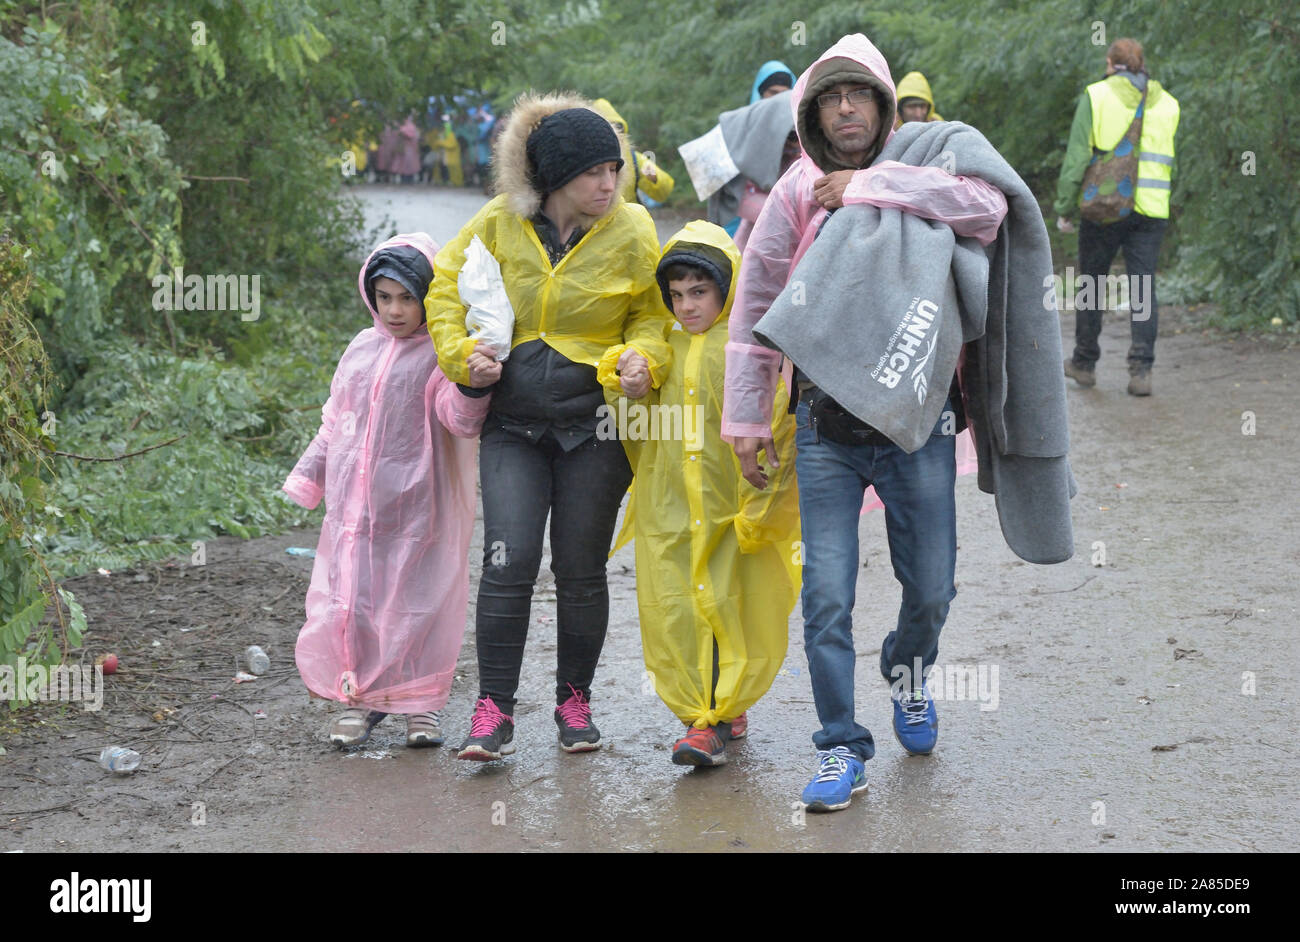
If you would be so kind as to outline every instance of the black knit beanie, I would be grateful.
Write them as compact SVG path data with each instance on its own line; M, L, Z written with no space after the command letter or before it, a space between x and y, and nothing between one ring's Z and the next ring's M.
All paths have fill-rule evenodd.
M669 282L666 276L668 268L677 263L681 263L704 271L718 287L725 307L732 280L732 266L730 261L722 251L712 246L693 243L678 242L661 259L656 270L656 278L666 307L672 312L673 306L669 291Z
M530 134L526 143L526 154L534 186L544 198L592 167L607 162L616 162L619 170L623 165L619 140L607 120L595 112L585 108L572 108L555 112L545 117Z

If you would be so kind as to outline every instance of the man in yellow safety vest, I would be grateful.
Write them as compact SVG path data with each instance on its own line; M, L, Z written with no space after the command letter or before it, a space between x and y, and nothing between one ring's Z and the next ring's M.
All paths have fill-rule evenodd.
M1133 211L1114 223L1100 224L1083 219L1079 228L1079 274L1082 281L1073 300L1076 314L1076 343L1072 357L1064 362L1065 374L1087 388L1095 385L1095 364L1100 355L1099 338L1109 285L1108 272L1118 250L1123 248L1128 278L1131 331L1128 393L1137 396L1149 396L1158 318L1154 278L1161 240L1168 221L1172 178L1175 170L1175 139L1180 113L1178 101L1145 73L1142 46L1134 39L1117 39L1108 49L1105 79L1088 85L1076 109L1066 155L1059 179L1055 207L1058 229L1066 233L1075 229L1069 217L1077 213L1082 180L1093 154L1114 150L1128 131L1145 91Z

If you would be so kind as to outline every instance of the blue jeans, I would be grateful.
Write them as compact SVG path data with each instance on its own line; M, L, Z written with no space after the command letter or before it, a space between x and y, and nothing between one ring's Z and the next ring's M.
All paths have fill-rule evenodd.
M913 670L915 658L921 658L923 671L936 661L939 635L955 593L956 530L955 521L955 437L942 432L942 417L925 445L911 455L894 445L844 445L822 439L810 425L807 401L800 401L796 415L796 460L804 550L802 605L805 624L805 651L821 730L812 737L819 750L845 745L866 762L875 754L871 731L854 721L854 651L852 614L859 564L858 523L865 489L873 484L884 505L893 573L902 586L902 600L896 627L883 639L880 672L892 683L895 664Z

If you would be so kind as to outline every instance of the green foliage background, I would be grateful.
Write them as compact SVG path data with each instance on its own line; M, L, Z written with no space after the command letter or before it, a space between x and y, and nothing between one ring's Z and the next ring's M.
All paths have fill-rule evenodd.
M1291 105L1300 89L1300 8L1283 0L1126 0L791 2L588 0L545 2L226 0L49 4L0 0L0 288L3 292L0 458L0 663L21 653L50 659L76 640L82 615L57 587L66 575L189 552L192 542L223 534L253 536L316 520L277 494L285 473L314 432L333 366L358 325L352 274L365 234L358 208L342 194L336 161L345 141L368 138L433 95L488 93L502 112L523 89L570 88L611 99L628 120L633 138L679 178L674 205L697 205L675 147L711 128L719 112L744 105L756 66L775 57L800 72L843 33L864 31L886 55L896 79L914 68L928 75L943 115L980 127L1049 205L1074 108L1084 85L1102 75L1106 43L1124 35L1144 42L1150 71L1182 102L1178 172L1161 286L1164 300L1213 301L1227 326L1257 328L1277 318L1292 331L1299 321L1300 157ZM182 266L189 272L260 275L262 316L154 310L151 278ZM1062 266L1075 256L1073 236L1058 244ZM174 442L119 461L83 461L134 453L180 437Z

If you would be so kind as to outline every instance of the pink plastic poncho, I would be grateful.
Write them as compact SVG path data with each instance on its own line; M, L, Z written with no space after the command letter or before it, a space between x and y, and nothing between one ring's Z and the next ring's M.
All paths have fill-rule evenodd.
M356 336L338 363L318 433L282 487L295 502L312 509L324 496L327 507L306 600L307 617L296 647L297 666L308 689L320 696L390 713L434 712L446 704L465 627L468 590L468 546L475 516L475 443L491 398L468 398L437 368L435 348L424 329L398 340L388 332L367 297L364 281L368 258L359 278L359 289L376 323ZM421 250L431 265L439 247L426 234L398 235L378 248L408 245Z
M733 240L738 248L743 252L754 225L769 195L767 191L760 190L752 181L746 181L745 190L736 214L742 219Z
M414 176L420 172L419 129L409 117L400 128L393 140L393 147L388 169L391 173L407 176Z
M814 73L827 59L846 58L866 67L893 92L894 84L884 57L863 34L845 35L799 77L790 100L803 153L772 188L753 228L746 238L737 295L730 321L722 431L724 438L767 437L770 433L771 411L782 354L755 341L751 330L780 293L829 213L813 196L814 183L825 174L804 150L797 111ZM855 172L842 197L845 205L864 203L895 208L947 224L960 236L973 236L986 245L993 241L1008 207L1003 193L981 179L948 174L941 168L924 168L883 161ZM968 429L957 438L958 474L977 470ZM882 505L871 487L864 498L863 513Z
M376 170L385 173L392 172L392 164L395 158L397 149L400 143L400 132L396 125L387 125L381 133L379 144L374 162Z

